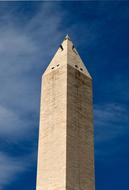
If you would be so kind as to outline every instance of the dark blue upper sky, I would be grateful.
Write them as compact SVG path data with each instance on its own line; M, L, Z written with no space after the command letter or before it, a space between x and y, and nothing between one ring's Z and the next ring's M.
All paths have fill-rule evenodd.
M39 116L40 94L41 76L64 37L68 33L72 39L86 66L93 78L94 106L95 153L95 164L96 190L129 190L129 2L125 1L118 1L114 2L100 1L87 2L67 1L63 2L0 2L0 84L1 88L0 97L0 190L35 190L36 184L37 148L38 138Z

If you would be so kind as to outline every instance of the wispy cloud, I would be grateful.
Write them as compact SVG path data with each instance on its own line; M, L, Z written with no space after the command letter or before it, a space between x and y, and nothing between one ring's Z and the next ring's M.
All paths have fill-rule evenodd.
M40 98L40 85L41 75L48 63L50 58L53 53L53 47L55 47L55 43L62 35L59 29L60 23L62 21L64 13L60 11L60 6L56 7L57 12L53 13L52 7L56 5L49 3L46 4L42 3L38 10L35 14L28 18L27 22L24 22L24 15L21 16L22 13L15 12L15 7L13 7L1 12L0 25L0 55L1 59L0 80L1 91L0 96L0 138L5 139L2 144L6 144L6 138L10 143L10 148L16 142L20 144L24 141L28 141L28 136L32 134L30 138L36 139L34 132L38 125L38 118ZM0 154L0 190L2 190L12 181L16 179L16 176L27 169L26 163L30 162L29 167L33 164L28 160L32 160L32 156L30 159L30 152L26 153L24 158L21 156L17 158L14 156L9 154L6 148ZM30 147L31 146L33 147L34 142ZM38 150L32 150L36 152Z
M24 120L20 119L17 113L13 112L13 110L9 110L7 107L7 109L4 107L0 106L0 126L1 124L0 133L1 138L2 138L6 137L7 139L7 136L11 138L15 138L19 139L19 137L20 137L24 138L22 137L26 134L28 127L28 122L27 124Z
M0 190L3 190L6 185L10 184L10 182L14 181L17 177L18 174L20 174L25 171L30 170L31 170L32 164L34 164L35 159L35 155L33 154L29 155L25 157L23 157L19 159L20 158L16 158L9 156L9 155L2 152L0 152ZM30 160L29 162L27 161Z
M128 114L128 110L125 106L117 104L112 104L108 103L104 105L95 105L94 110L95 123L96 137L96 141L103 141L108 140L110 139L119 137L119 135L122 135L128 131L126 130L129 130L128 122L129 122Z
M1 168L0 175L0 190L1 190L5 187L4 186L9 184L10 182L10 181L14 180L14 176L16 177L17 174L23 172L25 170L25 166L23 162L22 164L22 162L17 160L14 158L12 158L5 154L1 152L0 155L0 170Z
M116 152L120 152L121 148L121 145L117 146L119 139L122 139L125 135L129 133L129 125L128 108L124 105L112 103L105 103L107 104L99 105L95 105L94 108L94 118L95 138L95 150L96 160L106 161L104 160L111 161L113 158L116 153ZM110 156L112 159L109 159Z

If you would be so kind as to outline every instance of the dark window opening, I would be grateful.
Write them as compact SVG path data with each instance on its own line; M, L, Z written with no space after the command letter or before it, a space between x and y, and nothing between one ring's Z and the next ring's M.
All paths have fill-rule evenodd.
M54 69L54 67L51 68Z
M57 68L59 65L58 63Z
M76 50L73 44L72 49L75 54L77 54Z
M84 69L80 68L81 71L84 71L82 70Z
M78 68L78 65L75 65L76 68Z
M63 51L64 50L62 45L60 45L61 50Z

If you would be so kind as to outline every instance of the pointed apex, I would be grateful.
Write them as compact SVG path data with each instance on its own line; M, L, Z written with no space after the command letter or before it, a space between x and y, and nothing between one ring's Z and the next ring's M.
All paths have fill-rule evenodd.
M78 53L73 43L68 34L67 34L64 39L62 43L60 45L56 53L50 63L48 67L45 72L46 75L48 73L54 71L60 67L64 65L69 65L75 69L81 72L91 78L91 77L81 58Z
M70 40L70 38L68 34L67 34L64 39L65 41L66 39Z

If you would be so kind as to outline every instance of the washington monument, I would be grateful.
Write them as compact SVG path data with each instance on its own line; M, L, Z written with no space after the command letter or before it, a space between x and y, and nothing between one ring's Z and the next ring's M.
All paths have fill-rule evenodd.
M67 35L60 46L47 68L42 77L41 97L40 118L39 140L38 151L38 156L37 179L36 190L95 190L94 169L94 146L93 123L93 114L92 91L92 79L89 73L81 59L71 40L68 35Z

